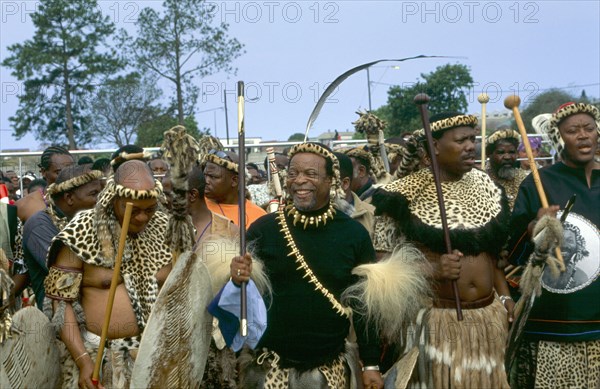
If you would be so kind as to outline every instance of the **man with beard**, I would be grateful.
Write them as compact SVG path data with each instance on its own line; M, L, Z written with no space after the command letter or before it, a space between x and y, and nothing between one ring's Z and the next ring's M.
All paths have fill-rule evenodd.
M137 160L122 163L99 196L95 208L78 213L54 239L49 249L48 260L49 273L44 283L46 295L44 310L49 316L67 350L63 367L63 387L95 388L91 379L101 334L121 229L125 214L126 202L132 202L133 206L118 284L116 290L109 329L103 362L101 385L112 388L129 387L129 381L139 342L158 294L159 289L169 273L172 255L164 240L168 222L166 215L157 210L158 199L162 197L161 184L155 180L147 163Z
M520 140L520 136L517 131L510 129L501 129L489 135L486 141L486 153L489 157L489 163L486 167L486 171L495 182L504 188L509 202L510 208L512 211L518 191L520 185L524 178L528 175L527 171L518 168L517 159L517 150Z
M456 113L443 113L431 117L433 144L439 166L439 176L444 198L450 237L453 253L447 254L434 178L430 168L420 169L377 190L372 197L376 208L375 249L381 252L392 252L412 241L433 266L432 287L434 291L433 301L416 319L416 324L420 329L408 343L419 344L420 349L419 362L412 379L417 387L480 387L509 388L503 364L505 342L514 304L510 297L503 271L497 266L497 254L505 240L509 214L508 204L499 187L485 173L475 168L475 143L477 119L473 116ZM457 284L464 320L458 322L452 282ZM418 159L418 153L413 152L411 159ZM408 166L416 166L410 161L403 161Z
M523 331L523 341L517 354L515 381L513 387L525 388L542 387L579 387L596 388L600 383L600 305L597 301L600 294L600 279L596 276L573 288L551 291L544 285L530 312ZM562 106L541 125L541 130L545 131L561 158L560 162L539 171L541 181L550 206L543 209L532 176L528 176L522 183L514 207L511 223L511 238L508 245L512 250L510 261L516 265L525 265L534 247L530 240L536 223L545 215L556 216L557 211L576 193L577 198L568 216L586 221L582 225L590 226L586 236L586 242L598 242L600 222L599 202L600 196L600 163L594 160L594 154L598 147L600 114L598 109L592 105L580 103L567 103ZM579 260L587 269L599 269L599 256L588 256ZM597 250L595 244L586 243L588 247L576 247L579 253ZM570 246L572 238L567 231L563 245ZM571 256L568 247L563 247L563 256ZM565 264L569 265L573 258L565 258ZM547 265L543 276L550 270Z

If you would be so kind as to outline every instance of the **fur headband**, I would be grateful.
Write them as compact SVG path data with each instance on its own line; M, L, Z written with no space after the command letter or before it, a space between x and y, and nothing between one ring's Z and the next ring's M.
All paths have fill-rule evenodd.
M95 180L102 178L102 172L95 170L83 174L72 178L62 182L58 184L56 183L51 184L47 189L47 195L51 197L51 196L73 190Z
M431 123L431 131L434 132L443 131L458 127L468 126L469 127L473 127L477 126L478 122L477 118L472 115L458 115L452 117L435 121Z
M554 148L560 156L564 147L564 142L560 134L559 128L559 124L568 117L576 114L583 113L588 114L593 117L596 124L598 134L600 137L600 111L594 106L589 104L569 102L563 105L553 114L542 114L535 117L532 121L532 125L536 132L538 133L547 135Z
M502 139L513 138L520 142L520 135L517 131L510 129L506 129L502 130L499 130L494 132L487 137L486 143L489 144L493 144L498 141Z
M238 173L238 164L223 158L222 158L215 154L206 154L205 157L205 162L208 162L213 163L224 168L233 172Z
M333 175L331 193L332 201L337 196L344 196L341 186L340 169L339 161L333 153L317 143L301 143L292 147L288 155L291 160L296 153L310 153L318 155L330 161L333 166Z

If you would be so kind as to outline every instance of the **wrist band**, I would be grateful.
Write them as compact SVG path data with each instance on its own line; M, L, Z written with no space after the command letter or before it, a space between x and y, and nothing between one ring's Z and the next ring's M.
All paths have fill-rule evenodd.
M88 352L85 352L79 356L73 360L75 361L73 362L77 362L80 359L86 355L89 355Z
M502 304L505 305L505 302L508 300L513 300L511 296L507 296L503 295L498 297L500 298L499 299Z
M363 373L365 371L380 371L380 369L378 365L375 365L371 366L364 366L362 369Z

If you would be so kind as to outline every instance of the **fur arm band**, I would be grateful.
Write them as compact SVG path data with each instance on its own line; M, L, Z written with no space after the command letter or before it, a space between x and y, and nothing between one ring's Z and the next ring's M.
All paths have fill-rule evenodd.
M58 266L50 266L49 273L44 282L45 292L45 297L43 306L43 310L49 319L54 330L58 333L64 328L65 312L67 304L71 304L77 322L81 328L85 328L85 318L82 307L79 302L80 288L83 275L82 269L70 268ZM58 301L57 305L53 307L53 301Z
M46 297L55 300L72 301L76 301L79 299L80 287L83 275L82 270L81 269L69 268L57 266L50 266L49 273L44 282Z

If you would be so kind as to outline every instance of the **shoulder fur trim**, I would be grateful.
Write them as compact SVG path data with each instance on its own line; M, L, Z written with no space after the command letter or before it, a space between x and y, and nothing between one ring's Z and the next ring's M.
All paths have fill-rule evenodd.
M385 186L374 193L372 204L376 206L376 215L386 214L397 222L402 234L410 240L421 243L433 250L439 252L445 252L445 246L444 235L438 215L439 211L435 189L431 188L433 178L430 172L424 169L409 176ZM492 197L488 199L490 206L486 206L479 210L473 208L481 204L471 203L474 199L469 198L463 203L446 202L452 247L458 249L468 255L474 255L484 251L495 253L499 252L507 236L507 228L510 216L510 209L504 190L490 179L485 173L478 171L471 171L478 185L471 184L471 190L478 191L483 191L482 195ZM466 224L458 222L469 212L477 217L476 223ZM452 221L453 215L457 217L457 221ZM414 209L416 203L419 209ZM433 215L433 220L428 218Z

